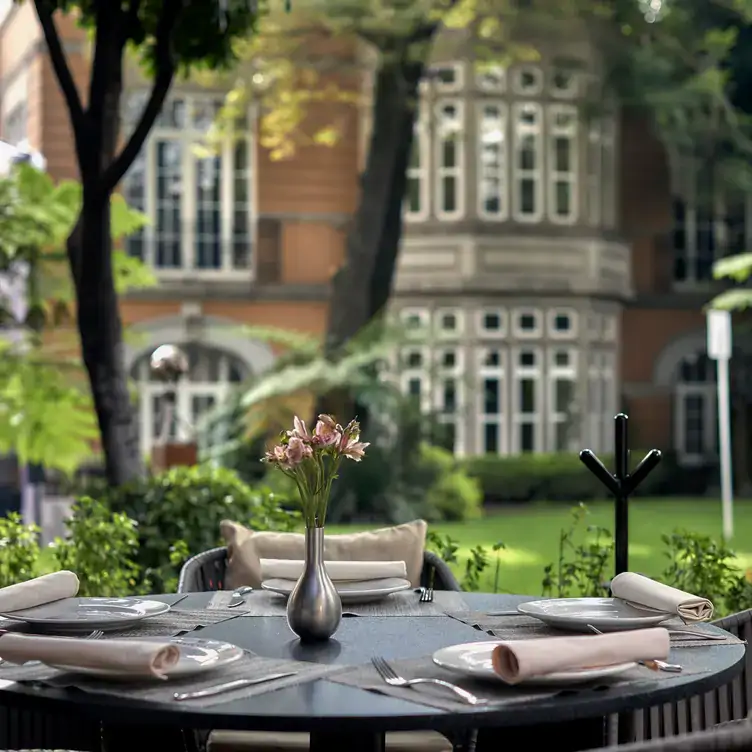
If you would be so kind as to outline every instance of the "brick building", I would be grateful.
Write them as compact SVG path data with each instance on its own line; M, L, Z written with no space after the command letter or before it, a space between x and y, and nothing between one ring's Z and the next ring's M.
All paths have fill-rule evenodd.
M580 105L599 68L596 51L581 41L562 51L560 41L554 51L541 46L541 62L477 74L469 62L438 63L425 85L405 211L406 229L392 303L409 325L433 327L432 344L404 348L400 377L405 390L418 395L453 427L458 453L545 451L591 446L603 452L611 448L612 414L626 408L632 420L633 444L674 449L686 463L701 463L717 454L713 371L706 362L702 305L711 295L712 258L743 247L751 231L749 198L718 197L718 211L710 216L695 200L695 191L645 124L616 108L586 122ZM161 286L129 296L122 304L124 321L140 335L127 352L128 366L139 381L143 449L152 443L157 385L149 384L146 362L153 347L166 342L185 343L192 360L191 376L182 389L179 409L192 420L248 374L265 369L275 357L268 345L245 338L237 325L245 323L321 332L325 325L329 279L342 258L347 224L355 208L368 122L354 106L326 105L341 127L341 138L334 147L300 147L292 159L274 162L256 142L250 118L247 138L226 145L214 158L198 158L191 150L211 121L222 93L178 84L123 187L129 201L152 217L151 227L129 241L130 250L155 267ZM77 177L67 117L30 3L9 10L0 28L0 138L41 150L55 178ZM68 19L59 20L70 65L80 81L87 70L83 37ZM143 97L143 82L131 72L124 114L126 128ZM563 54L582 64L578 73L556 66Z

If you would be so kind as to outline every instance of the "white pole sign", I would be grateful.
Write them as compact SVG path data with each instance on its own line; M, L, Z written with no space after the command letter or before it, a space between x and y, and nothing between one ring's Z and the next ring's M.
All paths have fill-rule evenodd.
M716 361L717 373L718 420L721 476L721 489L724 538L728 541L733 537L732 453L731 442L729 364L732 352L731 314L727 311L710 309L707 315L707 355Z

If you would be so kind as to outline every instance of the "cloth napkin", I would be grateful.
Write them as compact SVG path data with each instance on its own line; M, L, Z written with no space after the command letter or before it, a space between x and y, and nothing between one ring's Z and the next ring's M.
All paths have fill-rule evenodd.
M327 572L332 580L337 582L362 581L389 578L408 578L405 561L341 561L325 561L325 567ZM303 573L304 562L300 560L274 559L260 559L262 580L275 579L298 580Z
M95 640L5 633L0 638L0 657L12 663L21 664L36 660L48 664L68 667L105 669L124 675L165 678L165 672L178 662L180 655L179 648L168 641L162 643L133 640L113 640L101 641Z
M17 583L0 589L0 613L6 613L31 608L62 599L75 596L79 588L79 581L76 575L70 571L64 570L35 578L21 583Z
M600 635L546 638L502 642L493 649L492 659L494 670L507 684L516 684L528 679L561 671L608 666L634 661L664 659L668 656L670 645L669 632L661 627Z
M635 573L626 572L618 575L611 581L610 589L614 597L639 605L673 614L677 614L687 621L707 621L713 617L714 607L710 600L685 592Z

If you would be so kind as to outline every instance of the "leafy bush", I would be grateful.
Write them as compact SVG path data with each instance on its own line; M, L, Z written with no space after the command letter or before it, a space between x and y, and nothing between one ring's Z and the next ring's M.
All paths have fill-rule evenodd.
M176 467L156 476L105 492L101 500L114 512L124 513L137 523L138 545L137 562L142 583L149 582L156 592L164 592L173 587L182 561L177 560L176 549L191 556L219 545L219 522L227 518L249 524L256 530L292 530L297 526L300 515L283 507L277 497L265 488L252 488L241 480L230 470L202 465L194 467Z
M40 551L38 536L40 531L37 526L24 524L20 515L16 513L10 513L5 517L0 519L0 588L30 579L37 575L39 565Z
M480 482L485 503L520 502L539 500L564 501L584 501L606 497L607 493L602 485L579 460L575 453L534 454L527 453L515 456L482 455L465 459L465 468L468 474ZM636 495L649 496L662 495L672 488L672 480L676 474L674 461L666 456L638 488ZM633 464L639 463L647 452L632 451ZM609 468L613 468L613 456L600 457Z
M423 496L421 516L430 522L443 521L460 521L479 517L482 512L482 493L479 482L474 478L470 477L451 452L440 447L423 443L420 448L420 457L415 476L416 487L420 488Z
M106 505L89 497L83 497L74 504L71 517L65 522L70 536L64 540L58 538L53 545L54 557L59 569L67 569L76 573L80 582L79 595L110 597L148 592L148 583L140 579L141 570L136 561L138 550L137 524L124 513L112 513Z

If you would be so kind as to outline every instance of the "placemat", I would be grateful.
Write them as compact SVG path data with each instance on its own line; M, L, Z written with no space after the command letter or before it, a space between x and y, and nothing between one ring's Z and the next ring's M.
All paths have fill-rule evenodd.
M535 618L523 615L496 615L473 611L447 613L448 616L501 639L513 640L540 637L571 636L572 632L554 628ZM677 648L704 647L718 645L734 645L743 644L742 640L730 634L722 640L711 640L701 638L704 629L702 625L687 626L677 619L676 623L668 622L663 626L697 632L700 636L696 638L690 635L680 634L670 634L671 646Z
M342 666L336 666L261 657L248 653L243 659L225 668L193 677L172 681L136 681L110 682L58 671L45 666L19 667L15 676L13 668L0 674L0 678L28 683L38 683L53 687L75 688L87 692L111 695L124 699L153 702L175 703L173 696L175 692L191 692L245 678L259 678L281 672L294 672L291 676L240 688L214 696L183 701L179 704L188 707L206 707L266 693L316 680L341 670Z
M452 591L435 591L433 603L421 603L416 592L411 590L393 594L381 600L370 603L343 605L343 616L411 617L420 616L444 616L448 610L460 613L467 607L461 593ZM239 612L244 616L255 617L286 616L286 601L282 596L266 591L258 590L246 596L245 604L229 610L231 612ZM213 612L218 609L225 609L232 598L232 591L215 592L206 609Z
M396 673L405 678L436 678L451 682L492 703L496 706L551 698L561 694L587 693L595 691L601 692L611 687L621 685L626 682L653 682L677 676L672 673L656 671L640 666L634 668L617 677L613 677L582 685L550 686L546 687L522 686L511 687L500 682L482 681L466 678L440 668L434 664L430 656L418 659L390 661L390 665ZM448 711L467 710L469 705L454 696L449 690L439 687L422 686L417 688L394 687L386 684L380 677L372 664L348 668L341 673L328 677L329 681L380 693L408 701ZM683 675L707 673L706 669L685 669Z

